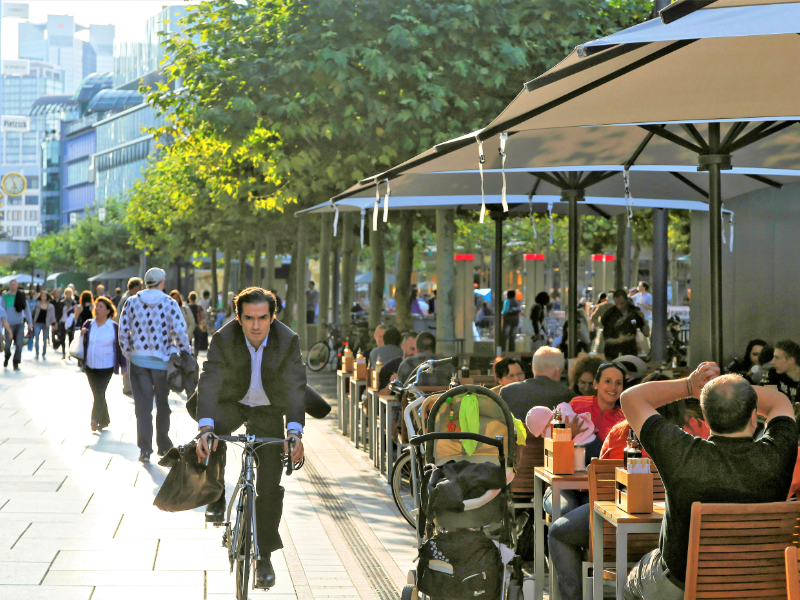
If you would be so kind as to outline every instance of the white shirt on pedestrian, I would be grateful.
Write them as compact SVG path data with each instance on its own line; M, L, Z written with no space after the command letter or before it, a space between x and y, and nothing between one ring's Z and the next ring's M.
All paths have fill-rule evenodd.
M250 385L247 393L240 403L251 407L260 406L268 406L271 404L264 390L261 375L261 368L263 355L269 336L267 335L264 340L256 350L247 340L246 345L250 353L251 359L251 372Z
M96 369L105 369L114 367L115 358L114 353L115 332L112 319L107 319L103 325L98 325L96 321L92 321L89 337L89 341L86 359L86 363L89 368Z
M633 304L642 310L645 320L650 321L652 318L652 307L653 299L651 294L647 292L643 293L639 292L632 296ZM650 310L644 306L647 305L651 307Z

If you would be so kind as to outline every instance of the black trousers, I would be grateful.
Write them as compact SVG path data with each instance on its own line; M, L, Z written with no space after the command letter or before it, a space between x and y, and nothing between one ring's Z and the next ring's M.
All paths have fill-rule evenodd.
M93 369L86 366L85 370L94 399L91 419L98 424L104 427L110 423L110 419L105 395L108 386L113 374L113 368L97 369Z
M256 473L256 490L257 494L256 507L257 534L259 550L264 558L271 552L281 549L283 545L278 531L283 508L284 489L280 484L283 468L281 459L282 447L277 445L262 446L257 452L259 461ZM220 435L229 435L244 424L248 434L261 437L284 438L284 418L281 411L270 406L252 407L238 403L218 405L215 419L214 432Z

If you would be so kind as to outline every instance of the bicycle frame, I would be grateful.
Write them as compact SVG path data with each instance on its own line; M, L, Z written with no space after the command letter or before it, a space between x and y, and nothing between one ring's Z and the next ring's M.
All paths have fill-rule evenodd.
M425 401L427 398L414 384L407 390L415 395L417 399L409 403L404 412L404 418L408 430L409 438L417 435L414 425L415 425L412 415ZM419 497L418 490L419 486L418 475L418 454L420 447L412 447L410 451L411 463L412 491L414 501L415 511L419 511ZM424 432L424 422L421 428Z

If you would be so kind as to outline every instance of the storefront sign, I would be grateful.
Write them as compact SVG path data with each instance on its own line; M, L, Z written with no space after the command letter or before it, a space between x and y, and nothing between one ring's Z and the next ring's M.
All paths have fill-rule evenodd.
M3 3L3 17L29 19L29 5L26 3Z
M30 76L30 61L26 59L21 59L19 60L2 60L2 76Z
M22 116L10 116L2 115L0 123L0 132L17 133L26 133L30 131L30 118Z

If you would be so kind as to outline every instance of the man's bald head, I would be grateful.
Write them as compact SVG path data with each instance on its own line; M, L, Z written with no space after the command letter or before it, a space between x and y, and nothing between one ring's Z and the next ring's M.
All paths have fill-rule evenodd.
M752 385L740 375L730 374L715 378L704 386L700 398L701 407L711 431L718 434L730 434L744 431L750 422L758 403L758 397Z

